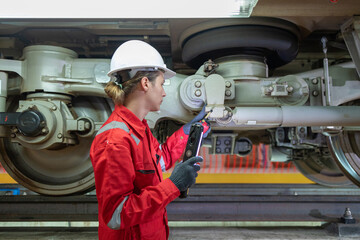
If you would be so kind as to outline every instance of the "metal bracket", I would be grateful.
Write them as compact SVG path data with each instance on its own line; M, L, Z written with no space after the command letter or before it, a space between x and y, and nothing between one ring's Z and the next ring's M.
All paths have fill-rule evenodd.
M359 16L355 16L341 26L341 31L347 47L354 63L355 63L356 69L359 76L360 76L360 18Z

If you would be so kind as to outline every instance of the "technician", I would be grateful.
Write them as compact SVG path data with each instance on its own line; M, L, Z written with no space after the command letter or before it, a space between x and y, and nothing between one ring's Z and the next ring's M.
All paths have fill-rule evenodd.
M166 94L163 88L164 80L175 76L175 72L168 69L158 51L147 43L137 40L132 40L124 43L116 50L111 60L111 68L108 74L112 79L105 87L105 91L115 104L115 109L109 118L98 132L91 147L90 155L94 170L97 199L98 199L99 239L152 239L157 240L168 239L169 233L166 210L166 206L180 195L180 191L184 191L195 183L200 166L194 163L202 162L202 157L194 157L187 161L176 165L169 179L162 180L162 172L172 167L181 156L185 148L191 124L201 120L205 115L204 109L189 123L183 126L168 138L166 142L160 145L151 132L145 118L148 112L160 110L160 106ZM209 129L204 135L208 135Z

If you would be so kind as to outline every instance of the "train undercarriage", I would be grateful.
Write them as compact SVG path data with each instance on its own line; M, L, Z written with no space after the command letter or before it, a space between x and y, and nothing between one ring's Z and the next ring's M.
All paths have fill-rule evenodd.
M114 106L103 90L106 83L110 80L107 76L111 55L117 46L128 39L142 39L157 47L167 62L178 72L176 76L165 81L164 88L167 94L159 112L151 112L146 118L155 135L160 142L199 112L205 101L207 111L212 110L209 119L213 130L205 142L212 154L234 154L246 157L253 144L263 143L271 146L271 161L292 161L301 173L313 181L322 185L340 187L353 184L360 185L360 18L355 16L348 19L337 31L327 32L317 40L319 51L315 60L299 50L300 43L304 39L303 32L295 23L280 18L255 16L247 19L202 19L183 27L182 31L172 33L171 22L176 27L182 21L166 20L149 22L153 27L146 27L143 20L134 21L121 24L102 21L89 22L85 20L41 22L42 28L36 21L26 24L18 20L0 22L0 76L1 84L0 107L0 160L7 172L18 182L32 191L47 195L82 194L94 189L94 176L89 156L90 145L97 131L109 116ZM181 51L181 60L171 54ZM61 34L67 34L72 41L64 40ZM169 36L175 35L176 43Z

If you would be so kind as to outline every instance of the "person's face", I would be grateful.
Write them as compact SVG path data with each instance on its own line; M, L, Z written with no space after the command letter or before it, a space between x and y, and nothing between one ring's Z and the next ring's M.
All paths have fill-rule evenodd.
M163 99L166 95L163 86L165 79L164 80L164 75L161 71L160 74L154 81L150 83L149 92L149 96L148 100L150 105L150 111L158 111L160 110L160 106L163 100Z

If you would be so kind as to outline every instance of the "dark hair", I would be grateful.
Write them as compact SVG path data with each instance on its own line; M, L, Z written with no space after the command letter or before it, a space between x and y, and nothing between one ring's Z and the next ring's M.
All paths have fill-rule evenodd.
M139 71L135 74L136 75L128 80L122 76L125 76L121 72L116 76L116 80L108 82L104 90L105 90L106 94L113 100L116 105L123 105L125 99L129 94L133 92L138 83L140 82L143 77L147 77L152 83L160 74L160 71ZM121 83L121 87L117 84L117 83ZM126 80L123 82L121 81Z

